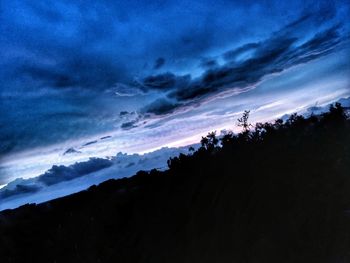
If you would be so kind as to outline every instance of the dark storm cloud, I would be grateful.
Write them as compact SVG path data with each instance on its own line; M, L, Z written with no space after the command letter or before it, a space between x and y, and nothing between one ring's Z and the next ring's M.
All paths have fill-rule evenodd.
M189 84L191 80L191 76L189 74L185 75L174 75L176 74L170 72L166 72L161 74L148 76L137 82L136 86L145 91L154 90L161 92L166 92L170 90L177 89L185 89Z
M167 72L162 74L149 76L143 79L141 83L139 84L143 85L141 86L147 89L154 89L161 90L170 89L174 87L176 82L176 76L172 73Z
M187 106L188 103L199 102L206 98L227 90L234 89L244 89L261 81L264 77L275 73L279 73L293 66L299 65L324 56L335 50L340 42L344 40L339 36L340 25L336 25L315 34L307 40L286 33L282 30L278 34L258 43L251 43L245 44L223 55L229 61L221 66L207 70L199 77L190 81L185 88L178 85L174 85L179 77L174 74L167 73L168 79L172 81L166 81L163 90L170 90L167 94L168 97L176 102L171 103L165 100L155 102L144 108L149 112L159 115L168 113L178 107ZM252 52L250 57L242 61L234 61L233 59L247 50ZM158 89L161 85L148 85L149 88ZM294 24L299 25L305 19L302 19ZM292 25L288 25L287 30L291 30ZM161 80L155 83L162 83ZM155 80L157 78L150 78Z
M197 82L193 83L190 89L178 91L175 91L172 96L181 101L191 100L201 96L219 92L228 88L244 88L259 81L263 76L274 73L280 72L284 69L283 65L279 66L275 64L285 56L290 49L292 45L297 40L294 38L279 38L275 39L270 39L260 45L253 57L242 62L234 63L228 63L219 68L206 71Z
M104 136L99 139L104 140L111 138L113 137L111 136Z
M82 145L84 146L93 145L91 144L96 144L97 142L97 140L92 140L94 141L90 141Z
M120 112L119 113L119 117L124 120L129 119L136 119L138 118L138 114L134 111L132 112L126 111L122 111Z
M122 111L118 114L121 116L125 116L129 114L131 114L127 111Z
M218 66L218 64L216 60L214 59L203 59L200 63L200 67L204 68L205 69L212 68Z
M129 130L130 129L135 128L137 127L136 123L137 125L137 121L135 119L134 121L130 121L128 122L122 123L121 128L125 130Z
M180 59L189 59L211 47L213 38L209 38L215 27L221 26L218 21L214 21L215 16L209 12L210 8L203 6L204 14L191 17L184 14L173 11L172 6L176 5L174 1L154 2L145 4L138 1L130 1L126 2L105 0L98 3L94 1L87 1L83 4L76 2L61 0L54 4L46 3L34 3L30 1L14 1L10 4L6 5L1 16L2 41L1 47L7 54L3 62L12 74L8 80L21 79L25 76L29 77L22 80L30 86L41 86L57 88L68 87L78 87L100 90L109 89L115 82L126 82L131 80L149 58L159 56L159 52L171 54L176 50L176 57ZM166 30L161 23L166 15L176 16L180 19L174 19L168 25L171 30ZM154 69L160 69L165 63L164 57L158 57L153 66ZM199 6L193 4L190 8L196 10ZM193 21L199 22L193 27ZM221 5L215 8L221 10Z
M308 41L299 46L290 52L284 60L290 60L286 64L287 66L294 64L305 63L309 61L328 54L336 49L338 44L346 38L346 37L341 38L338 31L341 27L341 25L337 25L318 33L315 35Z
M50 169L46 172L38 177L38 181L47 185L51 185L59 183L65 181L71 180L88 174L108 167L112 165L112 161L107 159L97 158L90 158L90 161L76 163L72 165L68 166L59 165L59 166L55 165Z
M5 66L9 74L4 81L13 88L13 79L20 80L28 86L33 87L59 88L68 87L77 87L98 90L104 90L109 88L117 82L125 82L130 81L135 73L148 58L139 56L144 47L142 43L150 41L150 36L141 30L138 35L134 29L135 22L142 21L142 17L133 16L133 21L129 20L129 15L141 9L148 13L159 5L151 3L142 8L136 1L131 1L127 4L113 1L105 0L98 3L94 1L86 1L84 4L62 0L51 3L38 3L30 1L14 1L4 6L1 18L1 32L0 45L5 55L1 64ZM163 58L158 58L158 69L166 62Z
M154 63L153 69L160 69L165 63L165 59L161 57L159 57Z
M145 4L138 1L130 1L126 2L105 0L98 3L94 1L87 1L83 4L61 0L57 4L39 3L28 1L17 1L5 7L2 18L3 50L9 50L8 55L14 49L20 50L20 59L15 56L4 60L8 69L13 68L15 74L12 78L21 78L25 75L30 77L33 85L43 85L47 87L78 87L100 90L107 89L117 82L125 82L130 81L150 58L158 57L153 65L153 69L161 69L165 63L164 57L158 54L166 54L174 61L184 61L182 67L194 62L192 60L214 47L242 38L244 33L249 30L255 31L254 27L244 27L239 23L230 26L226 21L230 21L231 15L227 11L233 6L243 11L251 9L248 2L245 6L239 1L220 1L214 5L207 2L189 4L185 2L165 1L157 1ZM270 0L268 5L255 4L261 8L278 9L278 4ZM187 9L189 14L177 11L182 7ZM169 17L163 25L164 19ZM256 17L257 21L262 17Z
M83 162L78 162L69 166L59 165L54 165L47 171L38 177L26 179L18 178L11 182L5 187L0 190L0 200L18 195L34 193L39 191L45 187L63 182L72 180L109 167L114 164L111 160L99 158L91 158L87 161Z
M0 200L8 198L14 196L22 194L28 194L38 192L43 187L33 184L35 185L18 184L12 189L5 189L2 191L0 191Z
M87 1L83 4L60 0L58 4L38 3L31 1L15 1L5 9L2 23L4 43L15 43L19 50L23 50L23 56L30 59L21 59L23 63L23 72L17 71L17 78L25 74L30 75L36 84L41 83L55 87L77 86L96 89L107 89L116 82L131 80L133 76L150 57L158 57L154 63L153 68L158 69L164 65L166 59L158 53L167 54L175 60L191 60L221 43L227 43L237 39L248 30L255 30L253 26L242 27L226 23L231 18L229 10L233 6L244 13L245 9L251 10L253 2L229 1L220 1L215 5L204 0L202 4L171 1L157 1L145 4L138 1L130 1L126 2L105 0L98 3L94 1ZM313 9L319 9L318 17L325 17L335 10L335 4L327 3L331 1L321 1ZM267 8L273 10L282 8L274 1L267 1L267 5L255 3L257 7L263 10ZM292 29L310 18L310 13L289 24ZM9 62L8 66L17 68L19 63L13 60ZM183 6L187 7L188 13L178 12ZM258 20L262 18L263 13L253 19ZM306 5L298 2L295 7ZM247 17L237 17L245 21ZM14 23L5 23L12 19ZM10 49L6 44L4 49ZM171 17L164 21L167 16Z
M181 106L181 104L176 102L175 103L170 101L171 100L163 99L158 99L152 103L148 105L144 108L143 107L142 112L151 113L157 115L162 115L171 113L175 109Z
M123 111L119 113L119 116L122 122L122 123L120 126L121 129L126 130L132 129L138 127L138 123L144 119L146 117L134 111L133 112Z

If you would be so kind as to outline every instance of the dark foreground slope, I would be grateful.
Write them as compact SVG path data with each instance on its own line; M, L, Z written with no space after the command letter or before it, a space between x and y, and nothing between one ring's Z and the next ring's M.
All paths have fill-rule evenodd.
M294 115L285 123L278 121L274 124L258 125L254 131L243 133L236 137L229 134L222 139L222 148L216 147L216 136L210 135L202 140L203 147L191 156L182 156L169 161L170 170L163 172L141 172L129 179L111 180L77 194L38 205L28 205L12 211L5 211L0 214L0 262L197 262L350 262L350 126L339 105L321 118L304 119Z

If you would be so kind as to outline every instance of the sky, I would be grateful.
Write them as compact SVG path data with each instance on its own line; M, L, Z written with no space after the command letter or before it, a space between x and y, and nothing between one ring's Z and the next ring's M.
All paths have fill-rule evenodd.
M350 96L350 3L346 1L308 1L268 1L235 0L199 1L165 0L161 1L63 0L48 1L0 0L0 185L4 185L17 178L31 178L42 174L54 165L70 165L97 157L114 156L117 152L138 153L149 152L164 146L175 147L198 142L201 136L212 130L236 129L236 120L244 110L251 110L251 122L268 121L290 113L303 111L312 106L322 106Z

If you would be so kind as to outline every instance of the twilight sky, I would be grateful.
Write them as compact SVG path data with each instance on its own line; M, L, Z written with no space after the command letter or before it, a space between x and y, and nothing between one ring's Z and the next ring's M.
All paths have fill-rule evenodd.
M113 155L120 151L131 152L145 152L164 146L178 146L197 142L201 135L212 130L234 129L235 121L244 109L251 109L252 122L270 120L294 111L302 111L311 106L322 105L350 96L350 4L347 0L330 1L268 1L234 0L198 1L166 0L162 1L62 0L47 1L17 0L0 0L0 186L18 177L28 178L39 175L55 164L71 164L93 156L102 157Z

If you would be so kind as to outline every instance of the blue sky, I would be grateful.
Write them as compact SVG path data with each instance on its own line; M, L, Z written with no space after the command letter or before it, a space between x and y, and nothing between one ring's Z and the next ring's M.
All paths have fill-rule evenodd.
M300 111L316 104L322 105L350 95L350 30L349 25L350 5L348 1L173 1L68 1L62 0L48 1L0 0L0 78L0 185L18 177L30 177L38 175L55 164L70 164L93 156L104 157L120 151L133 152L144 152L166 145L177 146L195 142L208 131L234 128L237 117L246 109L252 109L252 121L270 120L291 112ZM76 151L64 154L70 148Z

